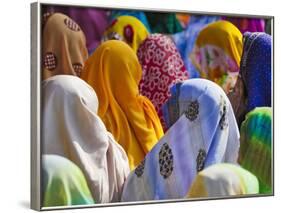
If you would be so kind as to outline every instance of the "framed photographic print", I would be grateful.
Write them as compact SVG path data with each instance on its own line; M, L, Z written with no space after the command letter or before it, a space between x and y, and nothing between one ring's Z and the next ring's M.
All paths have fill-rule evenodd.
M31 90L32 98L31 109L32 113L31 188L31 207L36 210L89 207L203 200L208 199L240 198L274 195L273 165L273 141L274 118L273 79L274 17L270 16L204 12L172 11L143 8L113 8L94 5L66 5L37 2L31 5L31 61L32 83Z

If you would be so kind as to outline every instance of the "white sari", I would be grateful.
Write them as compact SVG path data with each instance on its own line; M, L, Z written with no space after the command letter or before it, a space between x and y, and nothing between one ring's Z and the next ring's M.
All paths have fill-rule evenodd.
M81 169L84 174L93 197L96 203L103 203L120 201L123 184L130 170L127 157L122 147L116 142L111 134L106 129L103 123L97 114L98 104L98 100L94 90L85 82L78 77L67 75L58 75L43 81L43 97L42 120L43 124L42 129L42 154L54 154L62 156L69 159L77 165Z

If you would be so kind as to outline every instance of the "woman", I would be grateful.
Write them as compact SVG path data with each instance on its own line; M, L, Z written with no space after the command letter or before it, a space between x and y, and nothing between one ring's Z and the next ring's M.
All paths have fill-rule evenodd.
M198 173L188 193L187 198L205 198L216 197L214 198L223 197L234 196L249 195L258 194L259 190L259 184L257 178L253 174L237 165L231 164L221 163L223 164L216 164L209 167L205 169Z
M43 193L43 207L65 206L80 205L94 204L94 201L90 192L85 178L81 170L74 163L69 160L58 155L42 155Z
M239 154L239 162L243 167L251 172L256 175L259 181L260 185L260 194L272 194L272 152L271 148L272 138L272 109L269 107L257 107L246 115L246 118L241 127L241 146Z
M194 78L199 77L199 75L198 71L192 63L189 56L191 52L192 51L197 37L202 28L206 26L206 25L219 20L220 18L219 16L201 15L190 15L190 20L185 30L181 32L175 33L172 37L176 45L176 46L184 61L185 66L187 69L190 78Z
M143 41L149 34L148 30L146 28L142 22L136 18L132 16L119 16L111 22L110 26L108 27L104 33L102 40L104 41L111 40L120 40L126 42L134 51L136 53L139 46Z
M68 16L74 20L80 26L82 30L85 34L86 40L86 44L88 51L90 55L100 43L103 33L108 25L108 18L107 11L101 9L81 7L65 6L56 6L44 5L43 8L44 16L45 14L58 13L62 13Z
M43 106L42 113L43 117L42 136L42 150L43 154L54 154L67 158L77 165L82 171L87 181L90 190L95 202L100 203L115 202L120 201L120 197L124 181L128 174L129 168L127 156L121 146L117 144L113 137L107 130L97 113L99 103L95 92L91 87L78 77L67 75L58 75L48 79L43 82Z
M245 33L244 36L243 54L241 59L240 72L237 82L232 92L228 95L233 107L236 117L239 126L245 118L245 114L252 110L256 107L271 106L271 95L272 97L271 89L272 91L271 79L272 73L271 66L272 56L271 58L272 44L272 38L270 35L263 33Z
M162 106L168 99L170 95L170 87L176 83L181 82L189 78L183 62L175 46L175 45L169 37L159 34L152 34L148 36L140 46L137 53L139 61L142 66L143 73L139 88L140 88L140 93L150 99L155 107L161 121L163 128L166 129L162 113Z
M134 171L132 171L126 180L122 196L122 201L137 201L148 200L171 199L177 199L185 197L188 192L191 185L198 172L211 165L222 162L237 163L239 144L239 132L232 109L231 105L224 92L219 86L212 82L204 79L192 79L176 85L172 88L172 97L168 101L169 109L167 116L173 118L175 122L152 150L146 156L144 160ZM179 94L175 93L174 87L178 87ZM173 114L178 111L177 115ZM173 101L177 98L177 101Z
M65 15L59 13L55 13L48 18L44 26L43 35L43 51L42 49L43 74L42 75L44 80L52 76L62 74L80 76L84 65L85 60L88 58L88 52L86 46L86 41L85 36L78 24L75 23L72 19Z
M158 116L152 103L146 98L139 94L138 86L141 79L142 71L136 55L132 49L125 43L121 41L111 40L100 45L92 56L87 61L82 76L83 79L95 89L100 103L98 110L98 114L105 124L107 128L113 135L116 140L125 150L128 156L131 169L134 169L157 142L163 134L163 130Z
M190 56L193 63L199 72L202 78L206 78L216 83L222 87L227 94L232 90L236 82L239 73L239 69L240 61L242 53L242 34L234 25L229 22L225 21L218 21L208 25L201 30L196 40L195 46Z

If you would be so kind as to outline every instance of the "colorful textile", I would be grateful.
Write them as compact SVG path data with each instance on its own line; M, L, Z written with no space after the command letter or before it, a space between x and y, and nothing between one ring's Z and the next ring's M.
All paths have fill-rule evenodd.
M189 23L190 22L190 18L191 16L185 13L176 13L176 17L179 22L181 25L183 29L185 29Z
M103 43L87 61L82 76L82 78L94 88L97 94L100 104L98 109L98 113L108 129L114 136L116 140L125 150L128 156L131 170L142 161L146 153L148 153L157 142L163 134L163 130L158 116L152 103L146 97L139 95L139 91L138 86L141 79L142 70L137 57L133 50L124 42L115 40L111 40Z
M171 34L178 33L176 32L181 32L183 28L177 18L175 13L168 13L150 12L145 12L147 18L151 29L151 33Z
M162 124L163 128L166 129L165 124L162 113L162 105L167 101L170 96L170 87L176 83L181 82L187 79L188 75L183 62L173 42L169 37L159 34L150 34L140 46L137 53L139 61L142 66L143 73L139 88L140 88L140 93L150 99L154 106L158 114Z
M222 19L230 22L236 26L241 32L243 34L246 32L265 32L265 21L264 19L252 18L247 18L229 17L222 17Z
M44 4L43 9L44 14L57 12L62 13L68 16L74 20L80 26L86 37L86 43L89 55L90 54L96 49L96 47L100 44L102 36L105 30L108 25L108 20L107 11L101 9L93 8L66 6L55 6L45 5Z
M272 142L272 109L269 107L257 107L246 115L246 118L241 127L241 146L239 154L239 161L242 166L243 167L251 172L256 175L259 180L260 186L260 193L263 194L272 193L272 150L271 146Z
M206 26L206 25L219 20L221 18L218 16L214 16L206 15L208 16L198 15L190 15L190 20L185 30L181 32L175 33L172 37L176 45L176 46L184 61L185 67L186 67L189 74L189 78L194 78L199 77L199 73L198 71L192 63L192 62L189 56L193 49L198 35L202 28Z
M165 134L147 155L134 171L132 171L126 180L122 196L122 201L137 201L167 199L176 199L185 197L188 192L191 185L198 172L213 164L224 162L235 163L237 162L239 146L239 132L231 106L224 92L219 86L212 82L204 79L191 79L186 81L179 87L180 91L178 104L174 103L174 109L180 106L179 111L178 118L174 124ZM174 94L172 87L172 96ZM169 99L168 104L171 104Z
M222 87L227 94L232 90L236 82L239 73L239 69L240 61L242 53L242 34L234 25L229 22L225 21L218 21L208 25L203 29L202 29L197 38L195 46L190 56L193 63L199 71L202 78L206 78L216 83Z
M42 162L43 196L43 207L68 206L77 205L81 205L94 204L94 201L90 192L85 178L83 174L79 168L73 163L69 160L60 156L56 155L42 155Z
M150 31L150 27L146 16L144 12L138 11L120 10L113 10L111 13L110 17L111 21L119 17L120 16L132 16L136 18L142 22L148 31L149 33Z
M230 100L234 108L237 121L240 125L244 119L246 113L252 110L256 107L271 106L271 98L272 94L271 92L272 88L271 83L272 70L271 65L272 58L271 54L272 48L272 38L270 35L263 33L245 33L244 38L243 53L241 61L239 78L240 84L238 82L235 86L233 90L229 95Z
M142 22L136 18L132 16L120 16L118 17L112 21L110 25L104 33L102 40L102 41L113 40L120 40L126 42L136 53L139 46L143 41L149 34L148 30L146 28Z
M44 81L42 86L43 92L43 98L42 119L43 123L42 130L42 150L43 154L54 154L67 158L77 165L82 171L87 181L89 188L96 203L116 202L120 201L123 184L130 170L128 160L125 152L121 146L116 142L111 134L107 130L97 113L99 103L94 90L85 82L78 77L67 75L57 75Z
M43 44L42 57L43 69L43 79L46 79L50 77L55 75L64 74L80 76L84 65L84 63L88 56L88 52L87 52L85 36L81 29L79 25L75 23L72 19L65 15L59 13L55 13L48 18L45 24L43 32Z
M253 174L237 165L231 164L221 163L223 164L216 164L209 167L198 173L188 193L187 198L194 198L223 197L234 196L249 195L258 194L259 190L259 184L257 178Z

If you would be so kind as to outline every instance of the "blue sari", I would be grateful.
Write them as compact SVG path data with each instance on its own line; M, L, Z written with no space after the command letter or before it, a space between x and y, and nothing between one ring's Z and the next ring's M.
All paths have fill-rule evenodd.
M248 32L244 34L244 44L243 53L241 61L240 72L246 88L248 101L247 106L247 111L250 111L256 107L267 106L271 107L271 77L272 73L271 69L271 55L272 37L265 33L250 33Z
M171 111L173 115L175 123L168 123L171 127L146 156L144 160L130 173L125 182L122 197L122 201L135 201L154 200L175 199L184 198L188 192L192 183L198 172L211 165L224 162L233 163L237 163L239 147L239 132L230 103L223 90L216 84L208 80L202 79L191 79L175 86L180 92L175 94L172 87L172 102L168 101L167 106L163 108L168 118Z

